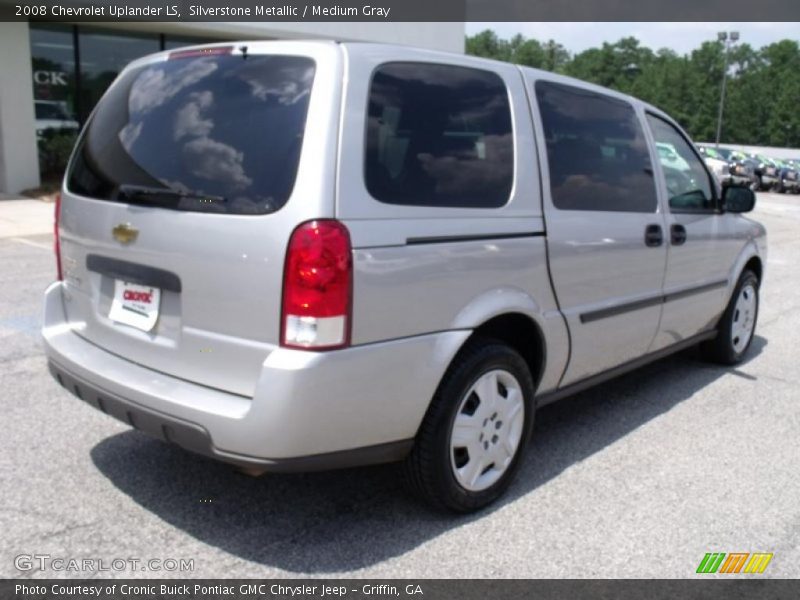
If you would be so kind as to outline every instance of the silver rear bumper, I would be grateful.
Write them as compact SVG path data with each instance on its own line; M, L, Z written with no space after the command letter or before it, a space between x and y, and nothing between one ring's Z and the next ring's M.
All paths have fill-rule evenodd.
M51 371L65 388L93 406L141 430L194 451L225 461L277 471L322 469L392 461L405 456L443 374L470 331L451 331L321 353L275 348L264 361L254 398L248 398L188 382L141 366L104 350L80 337L80 323L68 322L63 308L61 283L55 282L46 291L43 336Z

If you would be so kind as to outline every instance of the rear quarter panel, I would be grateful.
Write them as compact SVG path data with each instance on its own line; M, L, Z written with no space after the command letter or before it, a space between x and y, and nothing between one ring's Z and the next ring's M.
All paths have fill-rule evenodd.
M344 92L337 191L337 215L350 229L354 250L353 344L364 344L440 331L473 329L497 315L513 312L527 315L537 324L545 339L546 359L539 392L555 387L566 363L569 344L565 325L554 301L548 274L537 157L527 98L517 67L472 58L403 48L360 44L346 47L346 87ZM367 192L364 176L367 101L372 73L379 64L397 61L415 61L487 69L500 75L508 89L514 135L514 184L508 204L498 209L446 208L392 205L379 202Z

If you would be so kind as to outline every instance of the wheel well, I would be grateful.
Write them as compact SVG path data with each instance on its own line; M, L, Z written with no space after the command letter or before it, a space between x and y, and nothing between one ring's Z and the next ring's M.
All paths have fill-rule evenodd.
M537 324L528 316L518 313L510 313L495 317L476 328L468 341L478 337L494 339L504 342L517 351L525 360L531 373L534 382L537 386L544 368L545 350L543 337Z
M755 274L758 279L760 284L762 278L762 274L763 270L762 263L759 257L754 256L745 264L744 270L751 270Z

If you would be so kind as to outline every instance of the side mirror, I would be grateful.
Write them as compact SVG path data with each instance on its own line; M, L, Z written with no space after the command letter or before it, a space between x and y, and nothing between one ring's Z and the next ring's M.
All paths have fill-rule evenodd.
M747 187L729 186L723 189L722 198L722 206L724 211L734 213L745 213L753 210L756 202L756 194Z

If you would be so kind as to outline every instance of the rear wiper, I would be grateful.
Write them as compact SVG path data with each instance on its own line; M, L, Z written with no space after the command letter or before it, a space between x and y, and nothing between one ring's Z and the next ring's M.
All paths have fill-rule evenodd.
M221 204L227 201L226 197L182 192L166 188L159 188L127 184L119 185L118 192L118 198L133 202L144 202L151 204L165 206L176 206L182 201L187 200L196 202L202 204Z

